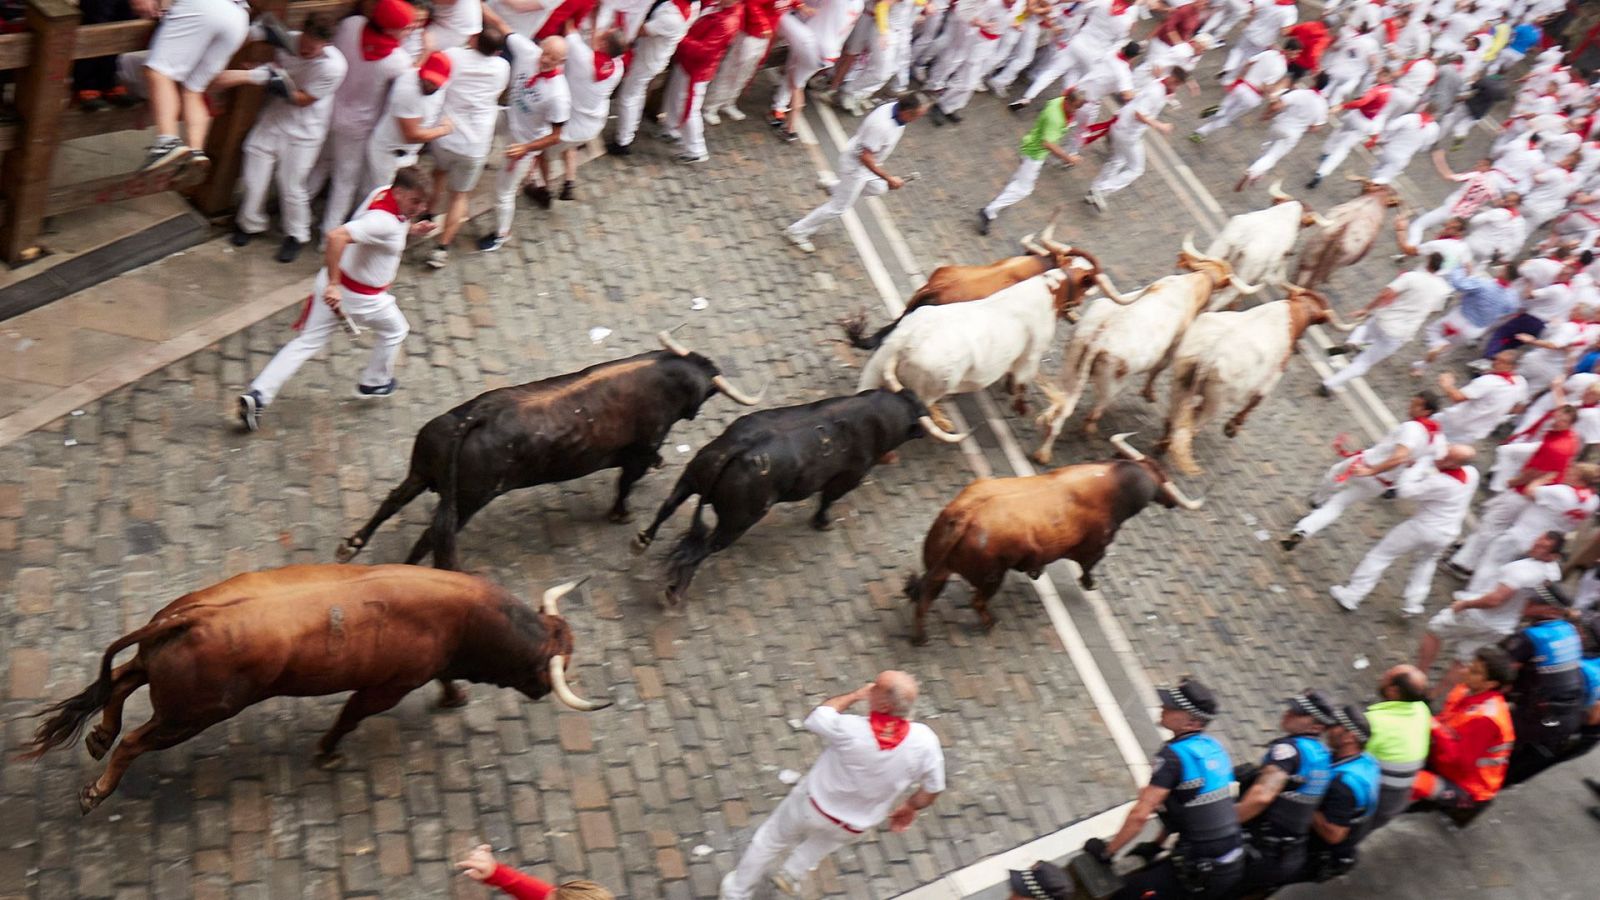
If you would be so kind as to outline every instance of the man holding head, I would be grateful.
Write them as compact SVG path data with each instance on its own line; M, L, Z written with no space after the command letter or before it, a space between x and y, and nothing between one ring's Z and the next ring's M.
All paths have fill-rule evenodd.
M890 670L854 691L828 699L812 710L803 726L826 743L815 764L757 830L736 868L721 879L719 900L748 900L774 866L783 861L770 880L783 893L794 895L800 882L828 855L888 819L891 832L907 831L918 811L932 804L945 787L944 760L938 738L930 727L910 720L918 691L917 681L905 672ZM868 716L847 714L845 710L866 700L869 710ZM918 788L896 806L895 801L915 784Z
M1378 762L1381 774L1378 804L1372 827L1377 828L1406 809L1416 774L1422 769L1428 754L1432 717L1428 702L1429 685L1426 675L1414 665L1402 664L1386 670L1379 685L1380 702L1367 706L1366 717L1371 727L1366 749Z

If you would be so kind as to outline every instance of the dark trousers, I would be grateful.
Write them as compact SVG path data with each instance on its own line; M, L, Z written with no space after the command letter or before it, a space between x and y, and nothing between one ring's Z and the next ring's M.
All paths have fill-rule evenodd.
M1519 313L1493 331L1485 346L1483 358L1490 358L1503 349L1512 348L1520 348L1521 344L1515 339L1515 335L1524 333L1537 337L1541 335L1545 327L1545 322L1541 319L1526 313Z
M1531 714L1514 718L1514 726L1517 737L1509 761L1505 787L1526 781L1566 758L1572 744L1576 741L1586 710L1578 706L1567 708L1554 708L1530 701Z
M1124 876L1124 886L1113 896L1115 900L1221 900L1237 896L1244 865L1242 858L1226 865L1217 865L1205 878L1198 890L1189 890L1171 857L1165 857Z
M1306 865L1307 853L1306 844L1303 840L1296 844L1265 844L1261 846L1247 845L1244 870L1241 882L1241 891L1246 893L1274 888L1293 881Z
M117 57L113 55L88 59L77 60L73 65L73 84L76 91L93 90L105 92L117 84ZM130 20L134 17L127 0L79 0L81 15L81 24L88 25Z

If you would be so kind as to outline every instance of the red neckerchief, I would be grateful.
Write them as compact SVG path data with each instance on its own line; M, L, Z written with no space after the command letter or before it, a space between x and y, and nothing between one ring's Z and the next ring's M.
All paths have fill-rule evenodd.
M368 24L363 28L360 38L360 48L363 59L370 62L381 60L386 57L400 45L398 39Z
M397 201L392 194L392 188L385 188L374 197L368 206L368 210L378 210L390 213L403 222L408 218L401 211Z
M880 750L890 750L898 746L909 733L910 723L906 719L874 711L869 714L869 723Z
M686 23L692 18L691 0L673 0L673 4L680 13Z
M1513 207L1501 207L1507 210L1513 218L1521 216L1520 212L1517 208Z
M593 61L596 81L605 81L613 75L615 70L615 62L612 57L606 55L599 50L595 50Z
M1113 16L1119 16L1126 12L1132 4L1131 0L1112 0L1110 7L1110 14Z
M1422 109L1419 113L1420 118L1424 126L1433 122L1434 118L1430 112L1426 109Z
M559 76L564 72L560 66L547 71L537 71L526 81L525 86L530 88L534 86L535 82L540 79L547 79Z
M1427 433L1430 441L1440 433L1440 427L1433 418L1426 416L1422 416L1412 420L1423 426Z
M1464 469L1459 467L1448 469L1437 469L1442 474L1448 476L1463 484L1467 483L1467 475Z
M1503 378L1506 382L1515 385L1519 376L1514 372L1505 372L1491 371L1485 374L1494 375Z

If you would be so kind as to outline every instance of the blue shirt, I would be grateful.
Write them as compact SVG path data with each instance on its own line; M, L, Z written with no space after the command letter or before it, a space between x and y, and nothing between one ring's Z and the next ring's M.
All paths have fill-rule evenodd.
M1519 25L1514 29L1508 45L1509 49L1521 53L1525 53L1540 41L1542 35L1539 27L1530 23L1524 23Z
M1521 305L1516 292L1508 285L1502 285L1496 278L1467 275L1458 269L1445 273L1444 277L1459 294L1459 303L1462 314L1475 327L1487 327L1518 311Z

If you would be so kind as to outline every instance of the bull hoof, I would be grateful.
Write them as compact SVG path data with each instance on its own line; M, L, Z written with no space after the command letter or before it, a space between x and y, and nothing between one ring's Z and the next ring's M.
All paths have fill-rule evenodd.
M920 631L913 633L910 639L910 643L914 646L925 646L928 642L928 638L926 634Z
M335 558L338 563L348 563L359 553L363 546L361 542L353 538L348 538L341 542L336 551Z
M1086 590L1095 590L1096 584L1094 577L1088 573L1084 573L1080 578L1080 586Z
M814 517L811 521L811 526L814 530L826 532L833 530L833 519L826 517Z
M678 606L681 600L679 595L669 588L662 591L660 598L660 604L663 609L672 609Z
M78 806L82 815L87 815L102 803L105 797L96 794L94 782L91 782L80 791L78 798Z
M1098 426L1096 421L1092 420L1085 420L1082 427L1083 434L1087 436L1093 436L1098 434Z
M1033 453L1029 458L1040 465L1050 465L1052 457L1052 451L1046 448L1040 448Z
M101 760L109 750L115 737L98 725L91 729L85 740L85 747L93 759Z
M318 753L314 758L313 762L320 769L327 771L336 771L343 765L345 757L340 753L335 752L333 753Z
M649 548L653 541L653 537L649 535L641 530L630 543L630 551L635 555L641 555Z
M1223 430L1224 435L1230 439L1236 438L1239 431L1240 426L1232 422L1230 422L1224 425Z
M614 509L608 513L608 519L611 523L618 524L623 524L633 521L633 514L627 510L618 510Z
M465 707L469 701L467 693L459 687L452 685L442 689L436 707L441 710Z

